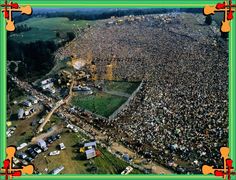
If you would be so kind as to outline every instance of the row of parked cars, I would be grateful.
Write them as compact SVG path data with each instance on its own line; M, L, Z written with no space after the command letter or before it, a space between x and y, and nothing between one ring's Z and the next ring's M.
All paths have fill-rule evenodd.
M50 145L51 144L58 139L62 138L61 137L61 135L59 134L55 134L57 135L53 135L47 138L46 142L49 147Z
M21 161L23 165L27 165L29 163L33 162L36 157L41 153L43 152L43 148L42 150L38 145L32 145L32 146L28 148L25 152L17 152L16 155L17 158L23 160Z
M46 141L41 140L41 141L38 142L46 142L45 146L41 146L43 145L40 143L31 146L24 152L18 152L16 153L16 157L22 161L17 161L15 158L15 163L13 164L18 164L20 162L24 165L26 165L33 162L36 157L41 153L48 150L48 146L56 140L61 138L61 135L59 134L55 134L57 135L53 135L49 137L48 137Z

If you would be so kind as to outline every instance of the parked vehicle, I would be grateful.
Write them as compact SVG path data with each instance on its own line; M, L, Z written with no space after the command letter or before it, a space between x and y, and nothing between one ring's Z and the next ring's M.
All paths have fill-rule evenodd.
M34 159L37 155L37 154L34 150L33 148L28 148L26 152Z
M30 157L26 157L25 160L30 163L33 162L34 159Z
M62 150L66 148L64 144L65 143L60 143L59 146L60 150Z
M22 143L21 145L17 147L17 150L20 150L27 146L27 143Z
M53 151L49 153L49 156L53 156L61 154L60 153L60 151Z
M62 135L58 134L56 135L57 139L60 139L62 137L60 136Z
M54 136L51 136L52 141L56 141L57 139L56 135L52 135Z
M49 144L52 144L53 142L53 141L50 136L47 140L48 145Z
M42 151L40 148L36 147L35 146L34 151L38 154L40 154Z
M21 152L16 155L16 156L21 159L25 159L27 156L28 155L22 152Z
M22 164L24 165L28 165L28 162L26 160L22 160Z
M57 168L52 171L51 174L55 175L60 173L64 168L64 166L61 166Z

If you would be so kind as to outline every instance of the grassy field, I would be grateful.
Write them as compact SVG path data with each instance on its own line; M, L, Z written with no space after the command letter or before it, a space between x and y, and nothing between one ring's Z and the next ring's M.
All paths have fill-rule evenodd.
M118 173L118 174L128 166L128 164L119 159L115 157L106 150L99 147L97 148L101 151L101 156L95 158L90 160L81 160L79 157L78 147L78 143L83 143L86 138L82 134L78 133L72 133L64 132L61 134L62 138L51 144L48 151L41 154L35 160L33 163L35 164L37 169L40 173L47 174L52 170L62 165L66 168L61 172L64 174L91 174L89 173L98 174L111 174ZM60 155L56 156L47 156L48 153L57 149L57 145L62 142L65 144L66 147L67 148L61 151ZM96 167L96 170L91 172L91 167ZM140 171L134 169L133 173L140 173ZM44 171L47 167L48 171Z
M132 94L134 90L135 91L136 90L140 83L141 82L132 82L116 81L106 81L105 84L106 89L109 91L115 91L125 93Z
M31 141L32 137L36 134L33 133L36 132L36 126L32 126L32 124L33 120L38 119L38 114L35 114L35 115L27 119L21 120L11 121L12 125L17 127L13 135L7 139L7 144L9 145L13 145L18 146L23 143L27 143Z
M61 125L62 123L61 119L57 116L56 115L52 115L52 118L51 116L50 120L44 127L43 133L45 133L49 131L50 131L51 128L56 125Z
M118 108L128 99L124 97L122 97L116 96L101 92L98 92L98 93L91 95L85 96L79 95L75 97L73 97L72 102L73 105L78 106L82 108L86 109L103 116L108 117Z
M42 18L34 17L36 18L31 18L27 20L17 24L15 25L22 25L26 24L33 29L30 30L30 31L17 34L12 34L10 37L16 41L26 43L34 42L35 41L40 40L44 41L49 40L58 40L60 39L56 37L56 33L59 32L63 37L68 32L73 32L73 28L84 27L85 27L87 23L92 25L92 21L81 20L77 21L71 21L67 18L63 17L51 18Z

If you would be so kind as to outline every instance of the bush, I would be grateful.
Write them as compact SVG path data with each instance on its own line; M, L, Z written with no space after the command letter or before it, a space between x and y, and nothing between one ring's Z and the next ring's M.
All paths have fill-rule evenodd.
M207 15L205 21L205 22L207 25L211 25L212 23L212 16L211 15Z

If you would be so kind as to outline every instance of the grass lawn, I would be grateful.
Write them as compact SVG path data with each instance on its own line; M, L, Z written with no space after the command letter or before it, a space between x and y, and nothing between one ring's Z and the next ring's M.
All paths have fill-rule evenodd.
M116 96L101 92L98 92L98 93L91 95L86 95L88 96L83 95L79 95L75 97L72 98L72 104L88 110L100 115L107 117L108 117L117 109L127 100L127 98L118 96Z
M48 151L41 154L37 157L33 163L35 164L36 168L40 173L47 174L52 170L62 165L66 168L62 172L62 174L88 174L92 173L99 174L110 174L119 173L129 165L111 154L105 149L98 147L101 152L101 156L95 158L90 160L82 160L78 158L79 152L76 151L80 148L76 145L85 141L86 137L79 133L72 133L64 132L61 134L62 138L56 141L50 146ZM67 148L61 151L60 155L54 156L48 156L49 152L57 150L57 145L62 142L65 144L66 147ZM91 172L89 169L92 167L96 167L96 171ZM134 173L141 173L137 170L134 170ZM47 168L48 172L45 171L45 168Z
M45 133L49 131L50 129L51 128L56 125L62 124L62 123L61 119L57 116L56 115L52 115L49 122L47 122L47 123L44 127L43 133L44 132Z
M84 27L85 27L87 23L92 25L92 21L81 20L75 21L71 21L67 18L66 17L46 18L42 18L34 17L22 22L16 24L16 26L18 25L22 25L26 24L33 29L30 30L30 31L17 34L12 34L11 37L16 41L26 43L35 42L33 41L42 40L44 41L49 40L56 40L56 32L58 32L64 35L68 32L72 32L73 28Z
M31 140L34 135L33 131L34 132L36 132L36 126L32 126L31 124L33 120L38 119L38 114L35 115L27 119L22 120L10 121L12 122L12 126L16 126L17 127L13 135L7 139L7 144L9 145L13 145L18 146L23 143L27 143L31 141Z
M134 90L135 91L136 90L140 83L141 82L132 82L116 81L106 81L105 84L106 89L109 91L115 91L125 93L132 94Z
M25 108L21 103L29 98L28 97L26 94L22 93L23 94L18 94L18 97L17 95L16 97L17 93L13 95L11 93L12 99L15 99L11 101L13 102L10 102L10 107L7 108L10 108L7 113L8 113L7 115L7 119L10 120L12 118L11 115L16 116L14 115L18 114L18 110L22 108ZM13 101L16 101L17 103L18 104L14 104ZM15 92L13 89L12 93Z

